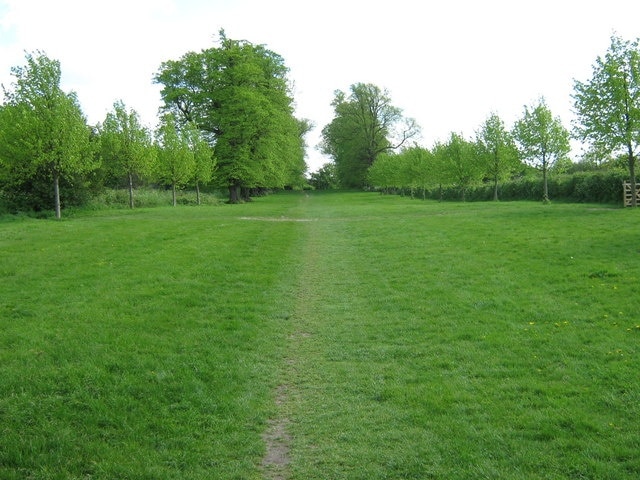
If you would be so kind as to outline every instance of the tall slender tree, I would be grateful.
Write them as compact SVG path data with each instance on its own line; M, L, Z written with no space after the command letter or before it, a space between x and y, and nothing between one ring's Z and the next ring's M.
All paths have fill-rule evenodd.
M165 114L162 119L156 135L157 149L155 168L155 172L157 179L170 185L172 189L172 202L173 206L177 206L177 189L188 183L193 177L195 169L195 156L190 146L189 139L185 132L179 131L173 114Z
M374 164L370 166L367 172L367 180L370 185L380 190L381 193L391 193L396 189L403 187L401 161L399 154L392 152L384 152L379 154Z
M476 141L478 145L478 153L485 164L486 174L493 182L494 190L493 198L496 202L499 198L498 191L499 182L509 176L520 163L516 146L512 136L505 126L501 118L493 112L485 121L476 135Z
M187 122L183 128L189 147L193 153L194 163L193 175L192 180L196 189L196 201L199 206L201 202L200 186L208 183L212 180L216 166L216 161L212 149L202 134L202 133L193 122Z
M113 110L107 114L106 118L100 130L101 146L101 155L106 167L116 176L122 176L126 178L129 195L129 207L134 209L134 188L136 179L149 175L155 156L151 135L147 128L142 125L136 110L128 109L122 101L116 101L113 106Z
M436 166L433 153L429 149L417 146L413 146L404 152L409 157L413 185L421 190L422 199L426 200L426 190L428 186L436 184L437 178Z
M636 192L636 163L640 148L640 40L626 41L616 36L612 36L609 48L605 55L597 58L593 68L592 78L586 82L574 81L574 103L578 118L574 133L577 138L591 143L594 150L603 155L622 153L626 155L632 191ZM632 205L637 206L636 196L632 195Z
M439 162L445 173L447 179L460 189L461 197L462 202L466 200L466 193L468 189L472 184L480 179L483 173L483 166L478 158L477 151L473 142L467 140L460 134L452 132L449 139L445 144L438 146L435 150L439 158Z
M514 136L518 144L521 157L527 162L541 171L543 178L543 202L549 202L548 181L549 170L555 163L559 159L566 157L570 150L569 140L570 136L569 132L562 124L561 119L553 116L543 97L534 107L525 106L523 117L514 124Z
M13 185L28 188L29 181L39 174L43 174L50 179L52 186L56 219L61 217L60 181L63 176L71 178L75 175L89 172L97 167L91 148L90 139L90 131L80 107L75 93L64 93L60 87L61 75L60 63L47 57L42 51L26 55L26 65L12 68L12 73L16 80L12 89L4 91L6 104L1 115L0 155L2 167L5 171L5 176L12 179Z

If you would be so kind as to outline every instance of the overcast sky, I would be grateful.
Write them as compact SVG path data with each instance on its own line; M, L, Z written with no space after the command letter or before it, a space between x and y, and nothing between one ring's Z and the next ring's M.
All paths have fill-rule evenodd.
M277 0L0 0L0 82L7 87L12 82L11 67L24 64L25 52L40 50L61 62L64 91L74 90L90 123L101 122L116 100L120 99L139 113L145 125L155 128L161 89L151 81L163 60L177 59L185 53L214 46L218 31L223 27L228 38L263 44L283 57L290 70L298 116L312 121L317 127L308 137L310 170L315 170L326 161L315 148L321 128L332 120L331 104L336 88L347 92L351 85L360 82L372 83L389 91L392 102L422 127L421 145L431 147L436 140L445 140L452 130L470 138L492 111L500 115L509 127L522 114L523 108L544 95L551 110L569 127L572 120L573 79L588 80L595 59L606 52L612 33L629 40L640 37L640 3L636 0L587 1L583 0L440 0L324 0L316 2Z

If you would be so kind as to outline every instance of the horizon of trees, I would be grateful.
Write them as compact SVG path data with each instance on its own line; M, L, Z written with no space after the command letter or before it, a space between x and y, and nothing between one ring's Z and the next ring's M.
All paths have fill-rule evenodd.
M129 189L129 207L135 208L135 187L146 184L172 188L174 205L177 190L189 186L195 188L199 204L201 185L228 190L230 203L249 200L253 193L273 188L302 187L305 183L305 134L313 127L309 120L295 118L287 68L282 57L261 45L229 39L221 29L218 45L198 52L188 52L177 60L169 60L161 64L153 81L163 86L161 93L164 103L157 126L153 130L143 125L136 111L117 100L103 122L89 126L74 93L62 92L60 63L40 51L26 55L26 65L11 69L15 80L4 92L4 100L0 105L0 201L8 211L46 210L54 206L59 219L62 206L81 203L96 190L107 187Z
M584 82L574 80L574 104L579 120L570 132L552 112L542 97L532 106L525 106L522 116L509 131L497 114L491 113L474 138L466 138L454 131L445 142L436 141L431 149L419 145L391 147L391 141L383 136L379 143L388 147L380 150L376 162L370 162L363 185L387 191L420 188L424 191L428 185L453 186L459 189L461 199L465 200L465 193L471 185L486 182L493 183L493 199L498 201L499 183L532 168L538 170L542 178L542 201L549 202L548 177L550 173L566 171L574 164L568 156L571 138L581 140L588 148L580 162L604 167L620 166L620 157L625 158L632 191L636 191L636 179L635 168L640 149L640 40L626 41L614 35L606 55L597 57L591 79ZM325 147L324 151L333 157L336 168L333 172L324 165L321 185L353 186L351 181L340 168L345 162L345 152ZM331 130L344 116L336 107L336 117L323 131L325 143L340 136ZM335 179L327 178L327 173L334 173ZM632 206L636 206L635 195Z
M15 81L8 89L3 86L4 99L0 106L0 193L2 202L12 211L54 209L58 218L64 205L80 204L98 190L108 187L128 189L130 208L135 207L134 190L139 185L149 184L171 188L175 205L176 190L190 186L198 191L207 184L228 190L230 203L248 200L253 193L275 188L303 188L306 182L317 188L355 188L408 189L412 192L454 186L464 201L467 189L479 183L492 183L494 200L499 199L499 184L537 169L542 178L544 202L549 200L548 173L564 171L574 164L568 157L570 137L581 140L589 148L579 163L603 167L618 166L623 155L631 182L635 185L635 167L640 148L640 41L626 41L613 35L606 55L597 57L591 80L574 82L574 101L579 120L570 133L548 108L542 96L537 103L524 107L523 115L509 130L497 113L490 113L472 139L456 132L429 148L418 145L419 126L392 104L389 92L372 84L354 83L348 93L337 90L333 101L334 119L322 129L321 150L333 160L305 179L305 134L313 128L311 120L295 118L288 70L281 56L263 46L227 38L221 29L218 45L162 63L153 81L161 85L163 105L155 131L143 126L136 111L117 100L103 122L89 126L74 92L62 92L60 63L40 51L26 54L26 65L11 68Z

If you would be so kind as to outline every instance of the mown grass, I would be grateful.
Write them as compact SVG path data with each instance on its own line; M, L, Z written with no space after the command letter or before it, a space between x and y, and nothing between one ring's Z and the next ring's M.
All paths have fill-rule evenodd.
M319 294L306 309L305 335L293 344L294 356L302 360L293 370L294 478L611 478L636 478L640 473L640 384L638 380L639 300L635 290L640 274L637 212L575 205L505 204L440 204L370 198L372 203L362 207L334 206L335 216L313 224L313 238L332 238L332 242L318 242L311 283Z
M296 244L295 225L264 224L239 220L242 208L171 208L101 213L60 222L25 220L1 224L2 326L0 337L0 360L2 367L0 386L0 479L130 478L251 478L264 450L260 435L271 407L270 395L281 346L281 280L289 270L288 258Z
M274 195L247 205L167 208L98 212L61 221L23 219L0 224L0 274L3 279L0 340L0 478L261 478L262 436L269 418L283 418L291 435L289 477L297 479L456 478L552 479L559 478L628 479L640 477L640 378L638 374L640 247L637 238L640 222L636 211L585 205L522 203L443 204L368 194L300 194Z

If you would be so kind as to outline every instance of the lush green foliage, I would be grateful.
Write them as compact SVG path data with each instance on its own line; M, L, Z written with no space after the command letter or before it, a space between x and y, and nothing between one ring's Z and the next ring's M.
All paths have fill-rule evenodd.
M520 162L517 150L512 134L507 130L505 125L501 118L496 114L491 114L484 123L477 135L477 144L478 154L486 166L484 172L488 179L493 182L494 190L493 200L499 200L498 190L499 183L504 180L509 179L520 166Z
M521 162L513 138L513 133L508 131L498 116L492 114L481 127L474 142L470 141L453 132L447 143L436 143L432 150L416 146L402 150L398 153L380 155L368 172L368 184L384 193L393 193L440 200L495 200L499 198L506 200L537 200L552 197L558 200L585 203L593 202L618 203L622 200L622 184L627 178L623 171L624 160L602 157L591 151L581 163L563 163L564 157L550 155L553 141L540 147L545 157L544 181L540 183L534 168ZM559 131L561 151L566 149L567 132L557 119L553 119L545 105L536 107L546 109L538 126L551 122L547 138L551 138L554 129ZM525 115L518 128L523 129Z
M318 171L310 173L309 183L315 190L333 190L339 188L340 184L337 174L335 163L325 163Z
M434 147L434 154L438 160L440 167L441 165L439 178L444 179L443 183L452 184L459 189L461 196L461 200L465 201L466 190L475 183L479 182L485 172L487 166L479 154L475 144L465 139L459 134L452 132L448 141L443 144L439 144Z
M590 141L597 152L604 154L615 152L623 152L627 158L627 163L633 191L635 191L636 176L635 171L636 161L640 144L640 47L638 38L633 42L625 41L613 35L610 47L604 57L598 57L593 68L593 77L587 82L575 81L575 105L579 120L576 130L577 137L584 141ZM634 196L632 200L634 207L637 201Z
M398 149L418 133L418 128L413 120L404 118L400 109L392 105L389 93L372 84L357 83L351 86L349 96L338 90L332 103L335 115L333 120L322 129L322 151L333 159L340 184L344 187L350 188L355 187L360 188L366 185L367 169L374 164L380 154Z
M108 176L118 179L124 178L129 191L129 204L132 209L135 205L134 196L134 184L141 179L150 175L156 156L152 147L153 143L149 130L142 125L136 111L126 107L122 101L116 101L113 106L113 110L108 113L100 130L101 157Z
M570 135L558 117L554 117L544 100L540 99L536 105L531 107L525 106L523 117L514 124L514 135L519 147L521 158L541 171L543 176L543 201L549 201L548 182L548 173L556 162L566 157L570 150Z
M296 183L305 171L303 134L307 132L293 115L293 102L288 88L287 69L281 56L260 45L229 39L220 31L220 47L203 50L199 53L189 52L180 59L164 62L156 76L156 82L163 85L161 93L167 110L186 122L193 122L211 138L218 164L217 177L222 186L229 188L231 202L238 202L242 189L261 187L282 187Z
M155 176L160 180L171 186L173 199L173 205L176 206L176 189L184 186L193 178L196 166L195 157L190 145L189 138L180 131L176 123L175 117L171 114L164 115L156 136L158 152L157 157Z
M90 140L90 132L74 93L66 94L60 88L61 72L59 62L50 59L40 51L36 55L26 54L26 66L13 68L12 73L16 79L12 90L5 91L5 104L0 109L0 174L3 191L14 197L28 190L35 204L45 203L41 199L53 196L53 204L48 208L55 208L56 216L61 217L60 178L71 180L96 168ZM49 179L49 190L41 191L39 179Z
M234 479L263 477L259 467L266 448L261 437L271 419L286 425L290 441L288 473L292 479L472 478L519 479L590 478L624 480L640 476L640 390L636 283L640 277L640 263L628 260L637 254L638 217L635 211L582 205L526 203L444 203L415 201L372 193L327 194L315 193L265 196L249 205L104 211L55 222L12 217L0 224L0 274L5 285L0 305L2 380L0 387L0 477L9 479L126 478Z
M368 170L368 183L385 192L409 190L411 197L419 189L423 198L427 187L437 183L438 176L437 172L442 170L437 157L428 150L418 146L414 146L397 153L387 153L381 154L373 165Z
M159 132L160 149L154 147L149 129L141 124L137 112L117 100L103 123L92 129L88 126L74 94L66 94L60 90L60 65L39 52L35 55L27 54L27 66L12 69L16 82L13 89L5 92L5 101L0 106L0 192L1 208L12 211L55 209L59 218L61 206L60 191L66 206L86 202L90 194L106 188L129 187L130 207L134 206L134 188L158 181L176 188L192 183L199 194L200 186L213 181L229 189L232 201L238 201L241 193L247 199L253 189L303 187L306 168L304 136L312 126L310 121L294 118L286 67L281 57L263 46L255 46L248 42L229 40L221 31L221 46L196 53L189 53L179 60L163 63L155 80L164 85L162 92L167 111L180 119L173 138L165 121ZM217 151L217 176L213 175L215 164L212 147ZM179 148L178 143L187 143L189 148Z
M134 186L194 186L199 204L201 184L228 188L232 203L272 188L305 187L305 135L313 126L310 120L295 118L287 68L281 56L261 45L229 39L221 30L218 47L184 54L180 59L163 62L154 80L161 85L165 111L180 119L174 133L189 145L189 152L163 145L159 157L148 128L140 124L137 112L118 101L101 126L87 126L75 94L60 91L60 64L42 53L26 54L26 66L11 69L16 79L0 108L0 210L9 212L54 210L59 218L61 206L79 205L112 194L107 189L128 186L130 207L134 207ZM413 120L404 118L400 109L392 105L388 92L372 84L355 83L347 94L337 90L333 101L334 119L323 128L321 149L334 160L310 177L310 184L318 189L371 187L414 195L449 198L454 190L461 199L487 199L487 183L492 182L494 201L504 191L509 199L529 199L533 191L546 201L550 196L577 201L617 201L617 189L610 181L618 171L582 176L549 178L549 173L557 174L576 169L568 156L568 132L543 101L528 108L510 132L496 114L490 115L471 141L456 133L429 148L407 144L420 130ZM616 169L622 155L632 183L636 183L635 169L640 143L640 40L628 41L612 35L610 49L594 63L592 79L575 82L574 100L578 118L574 134L590 148L583 161ZM523 161L541 170L543 179L541 189L531 187ZM514 136L520 151L514 152Z
M217 163L212 150L202 133L193 122L187 122L183 127L183 131L193 159L194 165L193 174L191 179L196 189L197 203L200 204L200 186L208 184L213 178Z
M434 190L451 192L455 191L458 199L466 200L468 191L476 190L480 184L484 187L486 181L493 181L494 201L497 196L499 183L525 167L519 160L509 133L498 129L503 126L498 117L494 116L485 124L478 138L474 141L465 140L460 134L452 133L449 140L444 143L436 143L432 150L416 146L404 149L397 153L387 153L379 155L375 163L369 168L367 180L369 185L386 193L399 192L403 194L408 193L412 196L419 195L424 198Z
M563 202L615 204L623 205L623 191L622 184L627 178L626 172L619 169L604 170L551 175L548 179L548 190L550 197ZM498 190L500 199L510 201L518 200L539 201L543 196L543 187L538 176L530 174L522 177L503 182L499 186ZM488 201L494 198L494 186L489 183L481 183L466 189L466 201ZM435 200L460 200L460 190L454 186L436 186L426 189L426 197Z
M73 208L70 214L77 215L77 213L85 210L92 211L127 208L129 204L129 196L127 191L122 189L105 189L100 192L92 196L93 197L80 207ZM173 195L170 190L146 187L143 187L136 190L136 206L144 208L165 207L173 204ZM208 188L207 191L195 191L187 189L180 190L176 192L176 203L179 205L219 205L225 198L222 192L213 191Z

